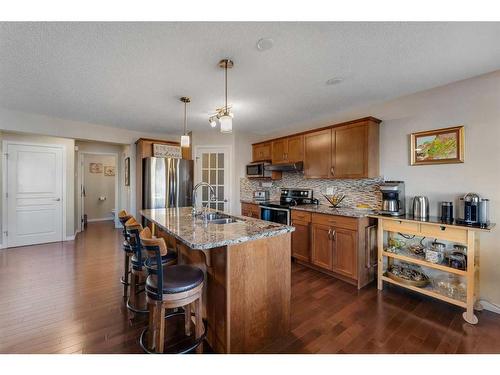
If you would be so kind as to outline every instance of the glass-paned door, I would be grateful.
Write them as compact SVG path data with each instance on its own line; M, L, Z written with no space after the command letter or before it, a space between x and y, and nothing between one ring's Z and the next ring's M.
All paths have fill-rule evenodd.
M201 186L201 201L198 195L198 201L205 206L221 211L230 211L229 200L229 177L228 154L227 150L215 148L204 148L198 150L197 162L199 170L198 178L203 182L206 182L213 186L215 190L215 200L210 200L210 189L206 186Z

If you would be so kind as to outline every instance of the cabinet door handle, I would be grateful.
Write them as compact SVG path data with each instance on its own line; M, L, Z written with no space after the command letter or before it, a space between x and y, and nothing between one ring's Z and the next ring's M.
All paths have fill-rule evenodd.
M333 177L334 173L335 170L333 166L330 168L331 175L332 175Z
M331 242L331 239L332 241L331 234L332 229L330 228L328 232L328 238Z
M332 240L335 241L335 237L336 231L332 229Z

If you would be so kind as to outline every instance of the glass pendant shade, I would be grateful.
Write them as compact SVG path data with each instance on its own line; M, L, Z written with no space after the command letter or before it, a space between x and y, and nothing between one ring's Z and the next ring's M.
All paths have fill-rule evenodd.
M232 133L232 118L229 114L225 114L219 118L220 124L220 129L221 133Z
M180 143L181 147L189 147L190 145L190 137L187 135L182 135L181 138Z

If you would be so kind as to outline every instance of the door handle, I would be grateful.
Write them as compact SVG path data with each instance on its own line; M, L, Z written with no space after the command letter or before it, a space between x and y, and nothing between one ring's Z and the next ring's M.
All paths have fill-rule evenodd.
M52 200L56 201L60 201L62 199L59 198L55 198Z

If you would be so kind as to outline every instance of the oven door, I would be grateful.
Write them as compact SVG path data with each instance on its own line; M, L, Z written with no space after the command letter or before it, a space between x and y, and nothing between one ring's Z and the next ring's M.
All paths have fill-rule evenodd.
M290 211L289 209L270 207L264 206L260 206L261 214L260 219L286 225L290 225Z
M254 164L248 164L246 167L246 176L249 177L263 177L264 175L264 167L263 163L256 163Z

